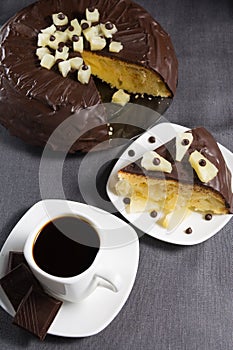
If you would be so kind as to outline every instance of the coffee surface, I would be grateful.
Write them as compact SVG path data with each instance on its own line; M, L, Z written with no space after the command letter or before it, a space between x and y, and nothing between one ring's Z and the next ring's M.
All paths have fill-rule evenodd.
M99 250L100 240L97 232L89 223L75 216L64 216L47 223L39 233L35 241L33 249L33 254L35 262L41 269L50 274L59 277L72 277L80 274L89 268L92 264Z

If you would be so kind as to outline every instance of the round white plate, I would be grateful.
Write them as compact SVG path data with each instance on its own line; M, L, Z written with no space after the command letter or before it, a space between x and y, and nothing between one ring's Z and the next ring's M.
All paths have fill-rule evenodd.
M208 221L204 219L202 214L194 212L189 212L189 215L185 216L181 215L181 218L173 218L177 221L174 228L169 231L158 224L155 219L151 218L148 212L132 214L126 212L122 197L118 196L114 190L115 185L118 180L117 174L119 170L130 163L134 162L144 154L147 150L153 150L174 137L179 133L186 131L188 128L175 124L169 123L163 123L155 126L146 132L127 148L113 168L107 183L107 192L110 199L119 212L132 224L143 232L153 237L166 242L182 245L192 245L200 243L210 238L226 225L233 215L213 215L212 220ZM233 175L233 154L224 147L218 144L228 166ZM149 143L147 139L151 136L153 136L157 139L155 143ZM130 157L128 153L129 149L135 151L135 156ZM186 234L185 231L188 227L191 227L193 232L190 234Z
M24 215L11 232L0 253L0 278L4 276L7 270L8 256L9 251L23 251L24 243L30 231L42 223L45 219L50 220L55 217L69 214L84 215L100 223L101 229L108 230L110 236L118 236L115 241L110 239L112 245L104 248L104 253L107 265L111 267L121 278L122 283L119 291L116 293L102 287L97 287L95 291L87 298L77 303L64 302L48 332L50 334L67 337L83 337L93 335L103 330L117 315L125 303L130 293L134 283L137 271L139 258L139 248L138 237L134 229L118 218L100 209L80 203L62 200L44 200L36 204ZM0 287L0 306L13 316L15 313L4 293Z

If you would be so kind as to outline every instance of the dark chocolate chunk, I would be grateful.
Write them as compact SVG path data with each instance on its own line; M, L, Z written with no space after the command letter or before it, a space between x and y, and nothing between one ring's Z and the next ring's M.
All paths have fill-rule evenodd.
M160 163L160 159L158 158L154 158L153 161L154 166L155 165L159 165Z
M90 7L88 8L89 12L94 12L95 11L95 7L93 6L94 7Z
M59 42L58 47L61 48L65 47L65 43L63 42Z
M19 306L13 321L13 324L25 329L37 336L40 340L44 339L50 326L55 318L62 304L62 302L48 295L44 292L31 287L21 302Z
M151 143L155 143L156 141L156 140L154 136L150 136L148 140L150 144Z
M185 232L187 234L191 234L192 232L192 228L190 227L186 229Z
M73 43L74 42L78 42L79 40L79 36L77 35L73 35L72 38Z
M206 161L203 159L202 158L199 162L199 165L203 167L206 165Z
M61 53L63 52L63 47L58 47L57 51Z
M88 23L85 22L81 24L82 31L83 30L84 30L88 28L89 28L89 27Z
M123 200L124 204L129 205L131 201L129 197L125 197Z
M108 31L109 30L113 29L113 24L111 22L107 22L105 25L105 27Z
M183 139L181 143L183 146L187 146L189 144L189 140L187 139Z
M65 15L63 13L59 13L58 16L59 21L60 20L64 20L65 19Z
M71 50L73 48L73 44L72 40L68 40L66 43L66 46L70 48ZM71 51L70 54L72 53Z
M128 153L129 156L131 157L135 156L135 151L133 150L129 150Z
M83 65L82 68L82 70L88 70L88 66L87 65Z
M205 220L210 221L212 218L212 214L209 213L205 215Z
M9 253L8 264L8 272L9 272L19 265L23 263L26 265L27 265L23 252L10 251Z
M153 210L150 214L151 217L153 218L157 217L158 214L157 211Z
M20 264L10 272L0 279L0 284L2 287L8 298L15 310L16 311L21 301L24 297L32 285L37 289L42 289L42 288L39 283L33 275L30 269L24 264Z
M68 29L70 31L74 31L74 27L73 26L69 26Z
M56 39L54 35L51 35L50 37L50 41L55 41L55 39Z

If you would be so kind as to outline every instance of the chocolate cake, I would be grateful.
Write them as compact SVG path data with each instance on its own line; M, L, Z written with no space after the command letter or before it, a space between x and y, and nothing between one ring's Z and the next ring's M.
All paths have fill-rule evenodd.
M52 133L59 125L71 115L77 115L75 128L79 130L82 135L70 148L70 153L79 150L88 150L96 144L108 138L107 121L105 111L100 108L97 112L95 107L101 105L100 85L96 86L94 76L107 83L113 88L124 90L128 94L134 93L144 95L171 97L175 94L177 82L177 61L169 35L160 26L143 8L129 0L79 0L40 0L19 12L4 25L1 30L0 77L0 122L14 135L33 145L44 146ZM72 29L71 21L77 20L80 25L84 42L84 49L79 52L70 52L69 59L81 56L84 60L84 67L91 70L92 75L88 81L82 81L82 77L78 80L75 74L67 68L68 63L58 62L54 65L53 58L54 52L48 51L49 57L40 62L36 53L38 47L47 47L41 40L38 45L38 38L42 31L54 25L59 33ZM96 23L86 20L87 10L90 18L97 9L99 16L97 25L102 27L98 40L87 40L87 25L93 27ZM63 150L68 141L69 135L64 134L54 143L50 145L52 149ZM55 15L60 15L61 23L67 16L68 22L64 25L58 26L59 22L54 21ZM79 38L68 35L70 39L77 42ZM89 113L78 113L86 109ZM73 47L79 47L80 43ZM59 46L58 51L63 49Z
M195 211L207 213L222 214L233 213L233 197L231 183L232 180L231 173L216 142L211 134L204 127L199 127L178 135L170 141L154 150L146 152L143 157L120 170L118 174L120 180L116 186L117 193L126 197L128 206L130 211L135 211L136 205L138 210L143 210L147 207L151 210L157 210L162 211L166 214L182 207L185 207Z

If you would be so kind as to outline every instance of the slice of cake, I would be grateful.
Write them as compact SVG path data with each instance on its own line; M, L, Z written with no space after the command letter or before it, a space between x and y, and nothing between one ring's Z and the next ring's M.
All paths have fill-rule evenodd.
M118 194L124 196L124 200L130 212L134 212L148 210L153 211L162 211L165 215L179 209L184 208L204 213L223 214L233 213L233 197L231 183L231 173L216 142L211 134L204 127L199 127L180 134L165 144L152 151L146 152L143 157L125 167L118 172L119 181L116 185L116 190Z
M53 0L40 0L29 6L18 13L1 28L0 73L0 123L8 129L10 133L21 138L31 144L43 146L47 143L51 134L60 124L74 114L79 115L73 130L80 130L84 134L70 147L70 152L81 150L85 151L104 140L108 139L107 120L105 113L79 113L85 110L90 110L102 104L101 83L97 86L93 77L96 77L116 90L123 90L120 101L121 105L131 99L124 94L146 94L155 99L155 96L171 97L175 94L177 82L177 60L170 37L154 19L140 6L129 0L99 0L95 1ZM61 136L56 144L51 142L50 147L56 150L63 150L69 139L68 135ZM67 134L72 133L72 127Z

